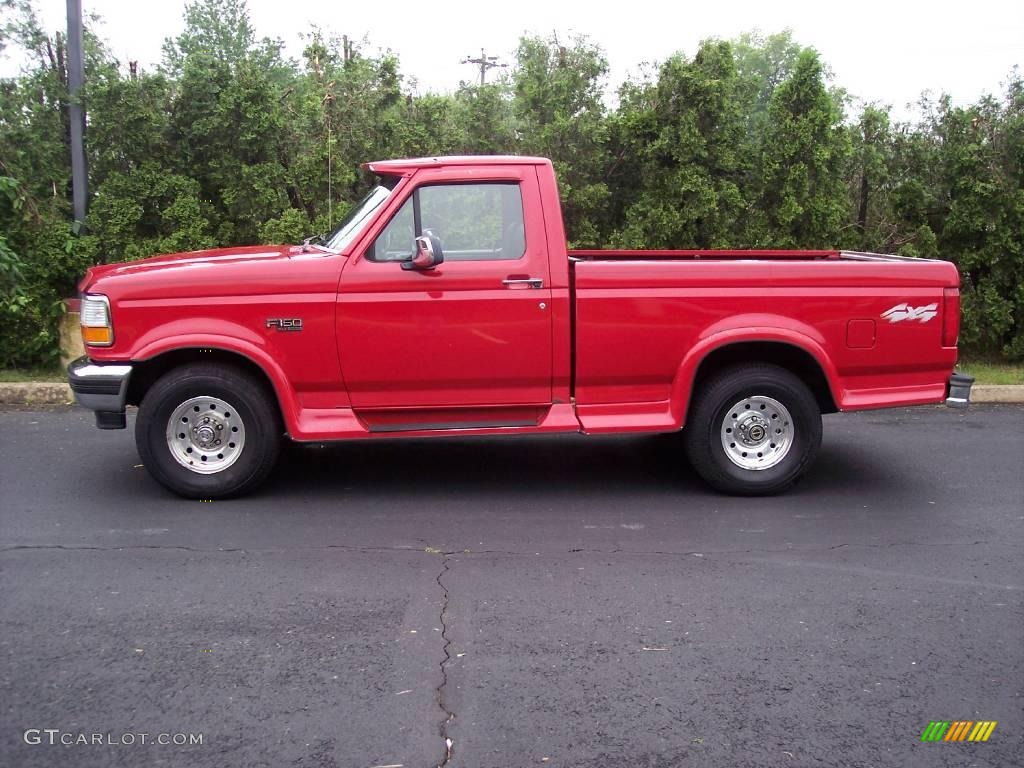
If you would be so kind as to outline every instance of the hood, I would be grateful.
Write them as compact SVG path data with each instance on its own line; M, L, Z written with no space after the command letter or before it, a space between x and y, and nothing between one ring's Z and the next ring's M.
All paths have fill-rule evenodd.
M103 293L113 301L121 299L151 300L158 299L254 295L313 292L332 290L336 287L340 266L334 255L315 248L304 250L302 246L286 245L268 246L264 245L214 249L158 256L136 261L95 266L89 269L79 285L80 292Z
M275 259L287 259L294 253L301 253L301 246L277 245L271 246L261 245L210 249L154 256L135 261L94 266L88 270L79 287L83 291L87 290L97 279L109 277L148 273L154 271L179 270L217 264L228 264Z

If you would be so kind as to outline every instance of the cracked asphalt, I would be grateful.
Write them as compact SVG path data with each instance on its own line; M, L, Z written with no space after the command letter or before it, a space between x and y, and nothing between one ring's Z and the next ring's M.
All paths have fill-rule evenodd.
M512 766L1012 766L1024 759L1024 407L979 405L966 412L923 408L826 417L823 453L811 474L787 496L742 500L712 494L692 476L673 437L461 439L291 447L264 491L246 499L213 503L181 501L163 490L140 467L130 432L98 432L88 412L73 409L0 411L0 766L36 766L357 766L504 768ZM998 720L988 743L921 743L918 738L930 720ZM136 734L134 745L25 744L26 729L59 729L62 734ZM139 744L139 733L202 733L201 746Z

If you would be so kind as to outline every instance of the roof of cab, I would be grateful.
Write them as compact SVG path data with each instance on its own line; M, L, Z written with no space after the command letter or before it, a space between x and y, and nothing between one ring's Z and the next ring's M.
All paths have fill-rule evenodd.
M370 162L363 164L363 168L375 173L385 175L395 175L409 173L420 168L471 165L550 165L548 158L525 156L501 155L477 155L475 156L451 156L399 159Z

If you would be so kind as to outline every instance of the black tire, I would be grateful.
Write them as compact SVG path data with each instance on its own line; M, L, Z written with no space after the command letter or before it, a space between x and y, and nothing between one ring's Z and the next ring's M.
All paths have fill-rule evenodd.
M794 484L807 470L815 459L820 447L822 432L820 408L812 392L800 378L784 368L767 364L745 364L726 369L714 375L695 396L684 432L687 454L693 468L712 487L727 494L753 496L779 493ZM745 461L735 454L747 446L740 444L731 458L723 441L723 430L738 422L731 418L746 405L741 402L748 398L760 398L750 402L758 409L762 409L766 398L778 401L791 415L788 450L774 465L759 469L745 467L736 462ZM760 455L755 447L749 461ZM766 413L772 427L770 404ZM764 444L766 455L770 453Z
M278 408L272 394L251 375L233 366L213 363L198 363L173 369L160 378L146 393L139 407L135 428L136 444L143 463L152 476L166 488L186 498L218 499L241 495L254 489L267 478L277 459L283 432ZM176 459L168 443L168 424L171 417L184 402L197 397L216 398L228 404L235 413L230 416L243 424L245 439L233 464L212 474L202 474L186 467Z

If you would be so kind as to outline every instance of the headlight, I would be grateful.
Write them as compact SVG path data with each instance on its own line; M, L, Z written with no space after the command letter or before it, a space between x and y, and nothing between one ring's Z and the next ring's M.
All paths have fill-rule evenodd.
M113 342L113 332L109 301L106 296L98 294L86 294L82 297L80 309L80 318L82 337L85 344L89 346L110 346Z

